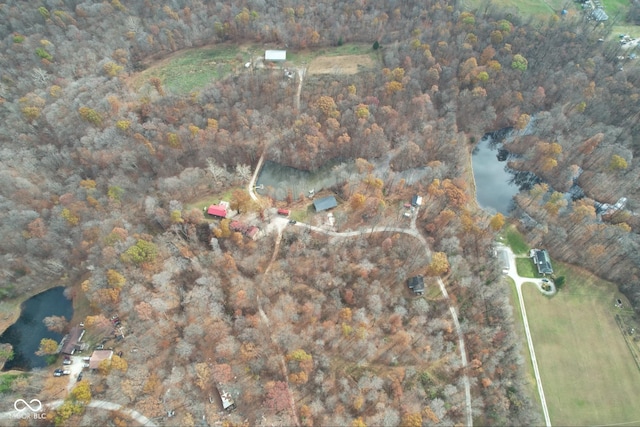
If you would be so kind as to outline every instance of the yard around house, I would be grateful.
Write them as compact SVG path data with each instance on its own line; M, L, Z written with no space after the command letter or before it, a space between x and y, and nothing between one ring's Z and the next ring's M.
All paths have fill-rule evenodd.
M615 284L601 280L584 270L555 261L556 274L565 276L567 280L562 290L552 298L545 297L533 286L522 286L529 322L552 425L595 425L625 423L629 425L640 420L640 407L637 403L637 398L640 394L640 371L634 360L614 317L621 310L614 306L614 298L618 293Z
M531 258L516 258L516 264L518 275L522 277L535 278L539 277L539 273L538 275L537 270Z

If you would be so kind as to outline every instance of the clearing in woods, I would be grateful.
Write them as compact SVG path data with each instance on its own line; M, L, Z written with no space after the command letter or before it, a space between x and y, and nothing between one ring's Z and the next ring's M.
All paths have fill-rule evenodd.
M363 68L373 68L374 62L370 55L359 55L324 56L320 56L312 60L308 68L308 72L310 75L317 74L355 74Z

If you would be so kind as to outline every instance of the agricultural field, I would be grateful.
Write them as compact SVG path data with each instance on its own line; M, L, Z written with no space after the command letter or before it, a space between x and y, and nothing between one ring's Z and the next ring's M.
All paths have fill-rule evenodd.
M557 274L566 276L567 280L563 290L551 298L541 295L535 287L524 286L523 290L530 326L551 420L554 425L589 425L633 423L640 419L640 409L636 398L640 393L640 371L615 320L616 314L624 314L629 305L618 292L614 284L600 280L586 271L556 262L554 266ZM616 307L614 303L617 297L624 301L623 308Z

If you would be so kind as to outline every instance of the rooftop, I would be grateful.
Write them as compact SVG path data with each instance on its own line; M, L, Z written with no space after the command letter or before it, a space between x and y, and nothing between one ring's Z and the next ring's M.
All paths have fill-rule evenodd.
M62 342L62 346L61 353L71 355L75 353L76 347L83 336L85 331L81 326L76 326L71 328L70 332L63 338Z
M535 263L539 273L544 275L548 274L552 274L553 272L549 255L546 250L541 250L535 249L535 251L533 259Z
M272 61L286 61L286 50L266 50L265 53L265 60Z
M90 369L98 369L101 362L105 360L110 360L113 355L113 350L95 350L90 357L89 366Z
M423 276L419 275L409 278L407 282L407 286L416 294L421 296L424 292L425 287L424 283L424 279Z
M334 196L329 196L319 199L315 200L314 203L315 210L318 212L333 208L337 206L337 202Z

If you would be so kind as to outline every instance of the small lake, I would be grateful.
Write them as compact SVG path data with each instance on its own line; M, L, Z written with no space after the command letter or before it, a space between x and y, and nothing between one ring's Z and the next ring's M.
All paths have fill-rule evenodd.
M498 142L490 135L485 135L474 149L472 156L472 164L474 177L476 185L476 198L480 206L484 209L508 215L514 206L513 198L519 191L528 190L541 180L530 172L518 172L511 169L507 166L507 160L512 156L502 146L502 142Z
M45 367L47 366L45 358L35 354L39 347L42 338L48 338L60 341L63 335L48 330L43 322L44 318L52 315L63 316L69 320L73 317L73 302L64 296L64 287L56 287L36 295L26 301L22 305L20 318L0 336L0 343L9 343L13 346L14 358L6 363L3 370L17 369L26 371L31 369Z

